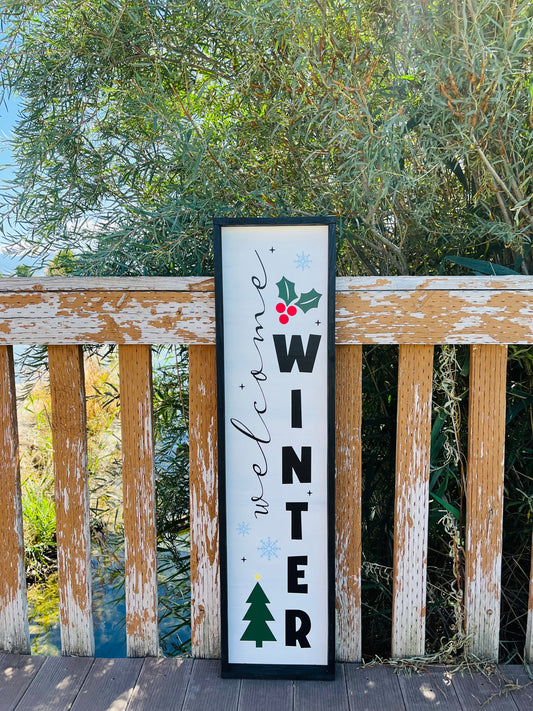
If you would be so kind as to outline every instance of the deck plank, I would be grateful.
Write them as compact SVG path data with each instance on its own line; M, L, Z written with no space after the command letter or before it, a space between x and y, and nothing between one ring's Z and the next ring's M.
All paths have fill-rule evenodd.
M169 709L180 709L183 703L189 682L194 662L189 658L146 658L144 662L135 687L127 707L127 711L143 711L147 709L151 711L169 711Z
M35 657L24 655L12 655L6 654L0 661L0 711L12 711L19 701L32 681L44 662L44 657Z
M68 711L79 692L86 677L94 661L91 657L47 657L30 684L25 693L16 707L16 711L48 711L52 709L56 711Z
M238 707L238 703L241 681L237 679L220 679L220 660L213 660L195 659L182 711L206 711L211 709L218 711L234 711Z
M382 666L371 666L361 667L356 664L344 664L348 700L350 711L405 711L405 706L399 684L398 676L392 667Z
M431 667L429 671L424 671L420 673L412 673L400 672L398 678L406 709L410 711L425 711L429 709L442 709L446 711L462 711L462 707L452 683L452 676L449 670L441 667Z
M250 711L250 709L257 711L293 711L294 683L289 680L250 680L246 679L241 682L241 688L239 700L238 711Z
M452 675L452 682L464 711L479 707L486 708L490 711L517 711L517 706L507 690L508 681L504 666L501 673L499 668L496 673L486 676L480 673L473 674L469 673L457 673ZM528 708L532 708L531 704Z
M111 709L115 711L124 711L135 687L143 662L142 658L114 659L101 659L96 659L72 707L72 711L96 711L100 709Z
M343 664L336 664L336 675L334 681L298 681L294 682L294 711L323 711L326 706L337 711L349 711L344 670Z
M530 711L533 707L533 683L521 666L500 666L489 676L478 672L463 675L452 667L428 666L424 672L408 674L405 669L386 665L360 666L354 663L338 664L335 682L312 681L220 679L220 661L198 659L160 658L99 659L68 657L46 657L0 654L0 711L155 711L265 711L310 711L328 709L339 711L420 711L440 709L447 711L471 711L482 707L492 711Z
M533 707L533 680L527 674L523 667L518 665L499 667L513 686L521 687L510 691L512 697L519 711L530 711Z

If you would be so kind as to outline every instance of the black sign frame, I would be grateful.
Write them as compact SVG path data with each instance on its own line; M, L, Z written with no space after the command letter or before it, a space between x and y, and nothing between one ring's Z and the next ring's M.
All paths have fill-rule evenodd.
M215 304L216 320L217 370L218 459L219 475L219 531L221 574L221 627L222 661L221 673L224 678L267 678L333 680L335 675L335 603L334 518L335 416L335 294L336 220L332 217L291 218L214 218ZM325 506L326 525L323 534L327 539L326 548L327 592L323 619L312 623L324 625L327 650L323 651L324 663L247 663L232 661L229 649L228 595L230 582L228 578L227 487L228 477L226 457L227 416L225 382L224 270L223 265L225 228L234 226L249 228L258 227L279 228L272 231L273 239L283 239L283 229L295 226L324 226L327 231L327 264L323 266L327 271L327 288L324 301L327 324L325 343L326 351L326 391L324 395L327 421L326 432L327 465L326 480L327 500ZM297 586L304 575L303 567L292 567ZM302 256L306 252L304 242ZM286 620L285 629L289 626Z

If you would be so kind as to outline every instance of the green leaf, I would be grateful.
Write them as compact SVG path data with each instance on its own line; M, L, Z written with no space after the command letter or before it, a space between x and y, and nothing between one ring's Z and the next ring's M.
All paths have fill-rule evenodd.
M278 297L284 301L287 306L296 299L297 295L295 289L295 283L283 277L280 281L275 284L278 286Z
M443 261L448 261L459 265L471 270L477 274L494 275L515 275L519 274L515 270L487 261L457 256L446 256Z
M433 492L431 492L430 497L432 498L440 504L450 513L451 513L458 521L460 517L460 513L458 509L448 502L443 499L439 496Z
M317 308L322 294L318 293L315 289L312 289L308 292L302 293L300 297L296 303L296 306L300 307L302 311L306 312L313 308Z

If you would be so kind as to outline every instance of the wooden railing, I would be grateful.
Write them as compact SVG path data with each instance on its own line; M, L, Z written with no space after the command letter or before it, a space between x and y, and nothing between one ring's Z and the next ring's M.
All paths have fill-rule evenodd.
M91 612L90 551L82 343L119 343L126 566L125 570L127 651L130 656L155 655L158 651L155 513L150 344L176 343L189 345L192 634L192 653L200 658L220 655L214 294L212 279L191 278L67 279L0 279L0 650L23 653L29 652L14 374L12 344L43 344L48 345L52 406L62 653L92 656L94 649ZM398 278L343 278L337 279L336 315L336 631L337 659L346 661L361 659L361 380L363 344L399 344L392 656L423 655L425 638L426 568L433 348L435 344L452 343L471 345L465 591L466 630L474 655L495 660L498 653L501 576L506 364L507 344L533 344L533 277L451 278ZM533 659L533 577L527 623L526 658Z

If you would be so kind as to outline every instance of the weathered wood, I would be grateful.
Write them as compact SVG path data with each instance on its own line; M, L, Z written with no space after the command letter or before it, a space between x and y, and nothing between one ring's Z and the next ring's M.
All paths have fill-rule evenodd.
M212 709L218 711L233 711L237 708L241 681L237 679L221 679L220 674L220 662L213 660L197 659L195 661L182 711L204 711Z
M2 293L0 300L0 343L41 344L109 343L132 344L214 342L214 293L200 291L154 292L130 291L83 291L71 292Z
M465 564L465 598L466 632L472 639L469 650L479 658L494 660L498 659L500 606L503 505L505 418L506 373L507 351L506 346L472 345L470 351L470 377L468 455L466 495L466 512L467 518Z
M21 292L35 293L54 292L107 291L130 292L134 291L185 292L214 292L214 279L210 277L150 277L40 277L24 278L16 277L0 278L0 293ZM336 277L336 291L389 291L496 290L527 291L532 289L532 277L520 275L492 276L468 276L418 276Z
M509 691L519 711L530 711L533 707L533 682L523 666L513 665L498 668L515 688Z
M92 612L90 553L89 507L85 393L83 354L81 346L50 346L48 350L52 414L52 437L54 453L56 527L61 641L63 655L94 656L94 642Z
M136 345L124 345L119 347L119 363L123 477L126 616L127 652L129 657L158 656L158 612L154 457L152 375L150 346Z
M532 538L530 572L529 583L529 598L527 619L526 638L524 653L526 662L530 664L533 662L533 535Z
M293 708L293 693L297 694L296 708L345 709L352 711L408 711L424 709L434 709L470 711L479 707L497 711L530 711L533 706L533 685L523 667L516 665L495 667L493 674L470 670L463 676L452 667L426 666L423 671L405 670L383 665L359 666L355 664L338 664L336 682L301 682L266 680L224 680L220 678L220 663L216 661L171 658L118 660L32 657L17 655L0 655L0 710L5 711L59 711L70 708L69 699L75 699L72 711L96 711L103 709L142 711L176 710L257 711L288 711ZM304 706L308 698L311 705Z
M410 674L400 673L398 677L406 709L410 711L423 711L431 709L442 709L446 711L464 711L475 707L470 704L463 708L452 683L452 675L447 669L436 667L432 667L426 671L419 674L414 673Z
M414 290L363 290L337 291L336 304L336 342L349 343L403 344L480 343L533 343L533 292L527 291L487 290L481 287L477 289L455 289L439 290L422 286Z
M213 281L205 278L46 279L0 279L0 344L105 343L142 344L159 343L213 344L215 340ZM441 343L533 343L533 277L437 277L337 278L336 315L336 341L341 344L368 343L436 344Z
M349 705L346 692L346 684L344 676L344 666L337 663L335 673L335 680L326 682L320 681L294 681L294 711L322 711L326 708L335 709L335 711L349 711ZM327 684L327 704L322 694L324 684Z
M396 445L396 477L392 640L392 656L397 658L424 654L425 635L426 580L428 509L433 359L433 346L402 345L399 351L397 436Z
M86 657L63 657L47 657L17 706L15 711L69 711L73 702L77 696L93 663L93 659Z
M20 476L18 454L18 433L16 413L16 394L12 346L0 346L0 540L2 544L2 555L0 555L0 650L12 653L28 653L30 644L27 614L26 586L24 560L24 548Z
M14 655L6 654L0 661L0 709L7 711L14 709L44 662L44 657L32 657L24 655Z
M362 346L336 346L336 446L335 515L336 615L336 658L340 661L359 661L361 657L361 501L362 485L361 452L362 376Z
M144 660L138 659L95 659L82 687L72 706L70 711L94 711L101 709L116 711L125 711L134 689Z
M191 645L193 657L214 658L221 655L220 626L220 576L218 514L218 498L216 373L216 352L214 346L190 346L189 351L190 481L191 553Z
M354 664L344 664L347 693L351 711L404 711L405 706L399 684L398 675L395 669L389 666L369 666L361 668ZM329 704L324 704L324 708L328 708Z
M237 711L249 711L254 708L257 711L261 709L271 709L277 711L293 711L293 704L294 686L292 681L271 679L265 680L254 680L244 679L241 683L241 687L239 697L239 703Z
M169 659L161 658L146 658L144 662L128 705L127 711L144 711L148 709L152 711L168 711L172 709L181 709L194 663L192 659L174 657Z
M482 708L487 708L491 711L517 711L517 707L513 699L508 692L508 684L510 680L506 671L506 667L496 668L494 674L483 676L479 675L475 677L469 672L452 674L451 681L463 709Z

